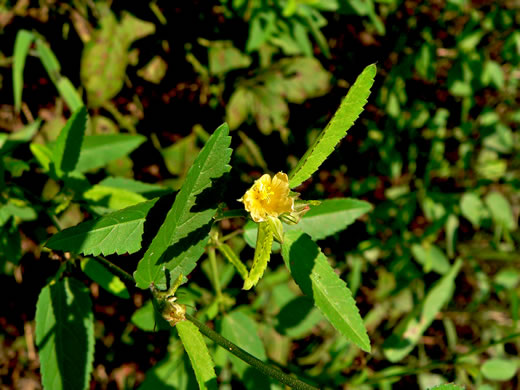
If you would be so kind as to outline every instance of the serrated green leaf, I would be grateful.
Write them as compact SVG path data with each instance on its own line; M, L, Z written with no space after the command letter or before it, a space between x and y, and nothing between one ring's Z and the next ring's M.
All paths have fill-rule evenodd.
M217 384L216 375L214 369L214 364L201 334L196 326L191 321L181 321L176 326L180 338L189 357L199 385L199 389L203 390L208 389L218 389Z
M289 175L290 183L290 188L296 187L309 178L319 167L332 152L340 140L345 136L347 132L361 113L370 93L370 88L372 87L377 70L374 63L365 68L350 89L345 98L329 123L316 139L312 146L311 146L300 160L297 165Z
M130 296L126 287L119 277L113 274L105 267L95 260L90 258L84 258L81 262L81 267L83 271L87 276L98 284L107 291L121 298L128 299Z
M258 225L258 229L256 245L252 267L248 274L247 278L244 281L243 289L248 290L258 283L259 279L261 278L267 267L267 264L270 258L271 251L274 235L271 227L268 222L261 222L256 225Z
M437 314L442 308L452 297L454 290L454 281L462 265L462 261L458 259L447 274L446 274L431 288L422 303L413 312L400 322L395 331L383 344L383 351L385 356L389 361L394 362L400 361L411 352L421 338L423 333L431 324Z
M57 170L64 172L70 172L74 170L77 163L78 163L79 157L87 122L87 109L83 106L71 116L64 127L61 131L54 145L53 152L53 161Z
M313 240L320 240L343 230L361 216L372 209L372 205L367 202L359 200L347 198L338 198L334 199L326 199L316 206L311 206L311 208L303 217L298 224L294 225L283 224L284 232L299 230L310 235ZM244 228L244 237L247 243L252 247L256 247L256 223L250 222ZM276 242L273 250L278 249Z
M137 252L141 247L141 241L144 228L144 222L149 211L158 199L154 199L117 211L94 220L84 222L76 226L64 230L54 235L47 241L46 246L51 249L96 256L100 254L107 255L115 253L120 254Z
M326 257L308 235L300 231L286 232L282 252L283 259L294 279L304 294L313 299L316 306L339 332L366 352L370 352L371 348L369 339L364 324L352 295L345 282L338 277L327 261Z
M498 358L493 358L488 360L482 365L481 369L482 375L486 378L490 380L499 381L507 381L512 379L515 375L518 370L518 366L517 362L508 359Z
M30 47L35 37L32 33L26 30L20 30L16 35L13 58L13 88L15 111L19 113L21 105L23 86L23 74L26 58Z
M219 127L209 139L201 151L187 174L186 179L163 223L143 258L139 263L134 277L139 288L147 288L153 283L158 289L165 290L167 286L167 278L165 274L165 269L169 274L170 280L176 280L181 273L186 276L192 271L203 252L207 240L212 218L216 212L218 200L215 196L214 182L230 170L229 162L232 151L229 147L231 140L228 127L225 123Z
M133 135L115 134L113 135L97 135L85 136L79 159L75 170L82 173L94 169L99 168L118 158L125 156L138 147L146 140L146 137L139 135Z
M93 366L94 350L94 329L92 305L87 288L74 279L66 278L44 287L40 293L36 307L36 344L38 348L41 365L42 381L44 388L56 390L65 389L87 389Z

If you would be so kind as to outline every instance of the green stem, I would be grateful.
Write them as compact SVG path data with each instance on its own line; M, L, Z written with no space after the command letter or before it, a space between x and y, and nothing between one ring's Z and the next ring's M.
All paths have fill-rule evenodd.
M216 259L215 247L209 247L208 252L208 256L210 263L212 275L213 282L219 306L219 308L222 304L223 300L219 277L218 273L218 269Z
M188 313L186 313L186 319L190 321L199 328L200 332L222 347L227 350L265 375L267 375L297 390L318 390L317 388L306 383L266 364L217 333ZM136 284L134 278L128 273L108 260L101 257L96 257L96 259L106 266L122 279L127 282Z
M186 313L186 319L190 321L199 328L200 332L231 353L240 359L244 361L265 375L269 376L294 389L299 390L317 390L317 388L306 383L266 364L220 335L188 313Z
M118 266L110 261L100 256L97 256L93 258L99 262L107 268L114 274L124 281L126 285L135 286L135 281L133 277L128 273Z

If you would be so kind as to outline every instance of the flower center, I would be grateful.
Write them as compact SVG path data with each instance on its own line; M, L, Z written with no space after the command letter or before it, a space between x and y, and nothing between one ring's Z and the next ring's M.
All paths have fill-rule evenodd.
M264 185L263 183L259 183L258 192L258 194L259 200L263 201L266 200L268 204L271 200L271 196L275 195L274 194L270 185Z

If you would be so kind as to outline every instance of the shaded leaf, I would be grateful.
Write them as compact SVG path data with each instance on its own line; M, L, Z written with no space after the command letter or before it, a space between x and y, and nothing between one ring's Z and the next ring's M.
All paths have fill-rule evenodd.
M206 143L188 173L184 184L178 194L172 207L168 213L166 218L138 266L137 270L134 274L138 288L147 288L153 283L158 289L165 290L167 286L167 278L165 270L169 273L170 280L176 280L181 273L186 276L192 271L198 259L202 254L209 238L208 234L212 218L216 212L218 200L215 193L214 182L230 170L229 162L231 154L229 131L228 125L224 124L217 129ZM196 206L198 210L192 210Z
M54 145L53 152L53 161L58 171L67 172L73 171L78 161L82 144L87 122L87 111L84 106L75 112L67 122L65 126L61 131Z
M93 366L94 350L94 329L92 305L87 288L74 279L66 278L44 287L40 293L36 307L36 324L35 335L41 363L42 382L45 388L54 390L67 389L88 389Z

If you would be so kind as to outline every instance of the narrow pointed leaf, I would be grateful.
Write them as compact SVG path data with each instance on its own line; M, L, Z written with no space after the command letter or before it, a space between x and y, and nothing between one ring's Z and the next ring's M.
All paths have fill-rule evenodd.
M259 279L261 278L267 267L267 264L270 258L274 234L271 225L267 222L261 222L257 224L258 226L258 232L254 257L252 268L244 282L243 289L248 290L258 283Z
M248 272L246 267L237 255L230 246L224 243L220 243L217 248L221 253L236 269L244 281L248 277Z
M217 129L209 139L195 160L186 177L185 181L163 223L141 261L134 275L138 287L145 289L154 283L156 287L162 290L167 289L167 281L165 270L169 273L170 280L176 280L181 273L186 276L192 271L201 255L208 240L212 219L216 212L218 201L214 182L230 170L229 162L231 155L229 129L226 123Z
M197 327L191 321L181 321L176 326L180 338L189 357L199 385L199 389L203 390L208 389L217 389L217 384L216 375L214 369L214 364L203 338Z
M35 38L33 34L26 30L20 30L16 35L13 58L13 85L14 103L16 112L20 111L23 87L23 73L25 66L26 59L30 46Z
M339 278L327 261L326 257L308 235L300 231L291 231L286 233L282 247L282 253L285 264L289 269L294 279L301 289L303 293L313 299L316 307L321 311L334 327L348 339L367 352L371 351L370 342L364 324L352 295L345 282Z
M106 215L100 218L94 220L83 222L76 226L64 230L51 237L46 244L47 247L55 250L59 250L96 256L100 254L107 255L115 253L120 254L137 252L141 247L141 243L145 220L148 213L158 199L154 199Z
M87 109L83 106L71 116L64 127L61 131L54 145L53 152L53 160L57 169L63 172L70 172L74 170L78 161L82 144L87 122Z
M403 320L398 325L394 333L386 339L383 345L383 352L387 359L392 362L396 362L401 360L410 353L420 340L424 332L431 324L444 305L451 299L454 289L454 285L455 279L462 265L462 261L459 258L451 268L430 290L421 304Z
M64 389L89 389L89 380L93 365L94 351L94 329L92 305L87 288L74 279L66 278L41 289L36 308L36 344L38 349L41 364L42 382L45 389L59 390Z
M289 175L290 182L290 188L296 187L309 178L333 151L335 147L344 136L362 112L365 105L370 94L370 89L374 82L374 78L376 74L376 66L373 64L366 67L352 86L331 120L312 145L300 160L297 165Z

